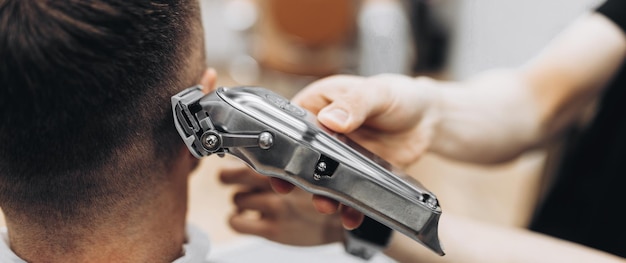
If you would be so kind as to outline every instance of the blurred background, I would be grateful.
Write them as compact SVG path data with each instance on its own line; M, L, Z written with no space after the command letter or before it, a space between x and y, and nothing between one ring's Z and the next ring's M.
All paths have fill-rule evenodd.
M487 69L519 66L538 52L561 30L580 15L594 8L600 0L396 0L201 0L208 65L216 69L219 75L218 86L257 85L270 89L288 98L313 81L334 74L353 74L367 76L383 73L398 73L412 76L425 75L439 79L460 80ZM495 166L478 166L455 162L428 155L408 171L439 197L444 212L464 215L493 223L523 227L527 224L544 182L539 175L548 174L558 161L561 142L552 146L527 154L512 162ZM192 177L190 199L189 220L208 232L213 243L211 260L215 262L294 262L319 262L323 257L325 262L359 262L343 254L340 244L315 248L300 248L277 245L261 239L238 234L229 229L226 219L233 210L231 203L232 188L219 184L216 176L221 166L237 161L230 158L204 158ZM377 257L376 262L389 262L387 258Z
M218 84L224 86L245 85L258 85L275 91L288 98L313 81L332 74L353 74L367 76L383 73L398 73L412 76L425 75L439 79L462 80L482 71L499 67L516 67L525 62L541 50L555 35L576 18L599 4L601 0L482 0L470 1L448 0L202 0L208 64L216 68L220 76ZM527 224L554 167L558 162L563 142L557 142L547 147L525 155L516 160L498 166L479 166L451 161L429 154L408 171L438 196L444 212L464 215L493 223L523 227ZM215 175L221 165L230 160L208 157L193 179L199 181L192 191L190 220L202 226L210 233L218 249L214 258L219 261L237 262L278 260L275 254L293 253L300 263L309 258L313 263L321 260L320 248L307 249L280 246L234 233L227 226L225 216L232 212L230 188L219 184ZM332 249L325 261L348 262L355 259L343 256L343 249L338 245ZM386 258L378 257L379 262L389 262ZM291 262L290 257L283 257L284 262Z

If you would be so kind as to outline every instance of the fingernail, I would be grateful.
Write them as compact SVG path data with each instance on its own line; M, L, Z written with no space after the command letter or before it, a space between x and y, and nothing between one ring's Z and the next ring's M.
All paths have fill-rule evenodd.
M362 221L361 220L362 214L357 210L353 208L349 207L346 206L343 212L342 217L343 225L347 230L351 230L355 229L360 225Z
M323 110L319 115L320 118L324 118L333 122L337 124L342 125L346 123L348 119L349 115L345 110L337 108L332 109L328 110Z

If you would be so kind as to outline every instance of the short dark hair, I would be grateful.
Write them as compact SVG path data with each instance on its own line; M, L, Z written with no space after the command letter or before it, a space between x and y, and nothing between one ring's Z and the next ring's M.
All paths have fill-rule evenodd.
M169 99L173 93L195 83L184 71L189 69L192 41L194 28L200 28L198 2L193 0L44 0L40 1L0 0L0 205L7 214L40 215L49 223L54 216L65 219L82 218L96 210L103 211L132 194L150 186L161 179L145 175L149 169L163 169L181 144L173 127ZM199 70L194 76L200 78Z

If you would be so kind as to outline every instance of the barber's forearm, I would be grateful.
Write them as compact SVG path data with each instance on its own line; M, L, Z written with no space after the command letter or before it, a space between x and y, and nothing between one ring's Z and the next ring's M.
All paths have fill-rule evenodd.
M393 258L399 262L407 262L450 263L454 262L473 263L507 262L511 263L520 262L570 262L625 263L625 260L610 254L573 243L557 239L522 229L496 226L455 216L451 214L445 214L441 216L439 236L446 254L443 258L432 252L420 244L399 233L394 233L389 247L384 251L386 255Z
M509 160L535 145L542 136L540 126L541 121L536 103L525 82L515 70L498 70L483 73L467 81L459 83L441 83L441 91L438 119L432 144L431 151L444 156L458 160L482 163L493 163Z
M599 96L624 61L626 54L626 37L622 31L607 18L599 14L588 14L579 19L555 38L538 56L519 69L519 73L525 78L531 89L540 108L540 114L544 122L541 125L547 135L557 134L580 116L582 111Z
M445 84L441 96L439 123L435 139L431 148L434 152L459 160L488 163L505 161L515 157L524 151L552 138L574 123L582 113L599 95L623 62L626 54L626 37L620 29L604 16L597 14L592 14L582 17L561 33L540 54L518 69L487 72L468 81L454 84Z

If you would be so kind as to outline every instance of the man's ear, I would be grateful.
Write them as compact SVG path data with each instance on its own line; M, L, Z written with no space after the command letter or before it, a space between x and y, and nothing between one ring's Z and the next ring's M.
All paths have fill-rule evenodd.
M208 93L216 89L215 85L217 81L217 72L212 68L208 68L203 74L199 84L203 86L203 91L204 93Z

